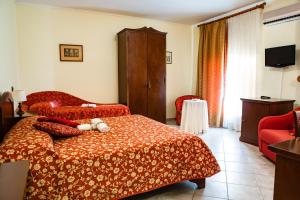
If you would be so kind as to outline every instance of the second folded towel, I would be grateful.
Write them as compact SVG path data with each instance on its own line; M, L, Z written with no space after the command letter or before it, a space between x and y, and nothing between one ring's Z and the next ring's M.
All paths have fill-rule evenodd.
M94 130L98 130L100 132L108 132L110 131L110 127L99 118L93 118L95 119L91 119L91 124L81 124L77 126L78 129L82 131Z

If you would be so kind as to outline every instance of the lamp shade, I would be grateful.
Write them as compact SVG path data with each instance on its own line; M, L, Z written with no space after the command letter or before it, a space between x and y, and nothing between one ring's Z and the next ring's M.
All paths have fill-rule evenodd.
M13 97L16 102L22 102L27 100L26 97L25 91L23 90L15 90L13 93Z

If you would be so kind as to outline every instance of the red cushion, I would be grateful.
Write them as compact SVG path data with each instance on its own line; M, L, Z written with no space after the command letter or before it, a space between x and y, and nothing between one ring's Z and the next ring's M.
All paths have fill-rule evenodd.
M33 104L29 107L28 111L34 113L43 113L47 111L45 110L51 110L56 107L60 106L59 102L55 101L43 101L45 102L40 102Z
M32 125L37 129L41 131L43 131L54 136L63 137L75 136L83 134L83 132L75 128L72 128L72 127L60 124L51 122L38 122Z
M61 124L72 127L76 128L79 124L80 125L79 123L69 120L61 118L55 117L41 117L37 119L37 121L42 122L51 122Z
M294 139L294 137L291 130L282 130L266 129L262 129L261 132L261 140L265 141L268 144L273 144L281 142L292 139Z

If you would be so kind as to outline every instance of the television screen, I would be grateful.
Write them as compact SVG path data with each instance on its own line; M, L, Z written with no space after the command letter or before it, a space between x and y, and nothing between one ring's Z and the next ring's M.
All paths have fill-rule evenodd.
M296 46L294 45L288 45L290 46L286 46L271 48L265 49L265 64L266 66L277 67L283 67L291 65L295 65L295 52Z

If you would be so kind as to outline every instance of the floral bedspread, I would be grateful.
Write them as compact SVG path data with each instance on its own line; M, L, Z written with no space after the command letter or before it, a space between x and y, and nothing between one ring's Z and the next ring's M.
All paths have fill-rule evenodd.
M30 168L26 194L26 199L102 199L118 199L152 190L167 185L183 181L208 177L220 171L216 160L207 146L199 137L176 129L139 115L129 115L120 117L102 118L111 127L111 131L107 133L101 133L94 131L87 131L82 135L70 138L54 140L46 133L33 128L32 124L36 122L37 117L26 118L19 122L6 136L0 148L0 163L18 160L30 160ZM83 123L89 121L86 119L77 121Z
M93 108L89 107L73 106L57 106L59 107L43 106L45 105L38 106L33 109L28 108L30 109L28 111L35 114L54 117L58 117L73 120L92 118L103 117L114 117L126 115L129 115L130 113L129 107L124 105L118 104L104 104L102 105L97 105L97 107Z

